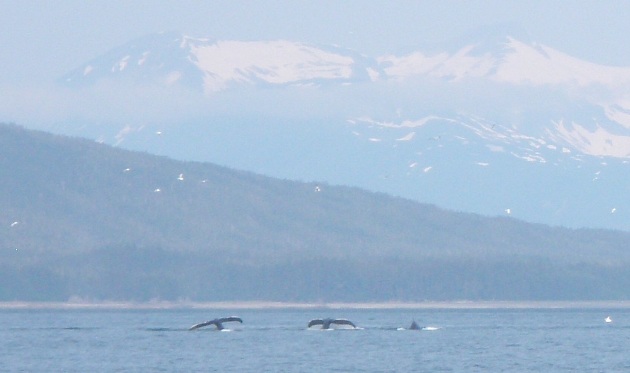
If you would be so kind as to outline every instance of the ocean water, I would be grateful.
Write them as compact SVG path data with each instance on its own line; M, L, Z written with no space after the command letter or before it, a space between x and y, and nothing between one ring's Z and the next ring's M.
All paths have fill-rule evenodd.
M0 313L0 372L630 372L630 309L390 309L386 310L336 309L238 309L116 310L2 309ZM347 318L357 323L358 329L309 330L305 327L310 319L326 317ZM244 322L226 324L228 331L218 331L211 327L187 331L192 324L228 315L240 316ZM400 330L410 325L413 319L426 330ZM614 320L611 324L603 321L608 315Z

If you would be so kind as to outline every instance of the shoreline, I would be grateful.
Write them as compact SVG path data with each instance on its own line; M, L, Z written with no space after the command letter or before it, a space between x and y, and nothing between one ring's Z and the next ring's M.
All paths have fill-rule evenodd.
M436 301L414 302L333 302L304 303L298 302L246 301L197 302L189 301L156 301L145 302L109 301L98 302L80 301L54 302L37 302L15 301L0 302L0 310L40 309L77 310L141 310L216 309L255 310L292 309L296 310L321 309L354 309L361 310L420 309L529 309L630 309L630 301Z

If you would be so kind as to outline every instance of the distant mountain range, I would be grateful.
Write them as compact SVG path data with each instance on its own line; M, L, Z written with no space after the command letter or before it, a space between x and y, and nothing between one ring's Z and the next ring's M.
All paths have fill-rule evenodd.
M486 218L476 215L451 212L429 205L354 188L274 179L205 163L177 161L144 153L126 151L90 141L28 130L17 126L0 124L0 244L0 301L21 300L131 300L146 301L150 299L216 301L222 300L335 301L404 301L478 299L533 300L626 299L630 298L630 251L626 250L630 232L564 229L526 223L507 217Z
M207 161L277 177L357 186L457 210L492 215L510 215L533 222L574 227L630 229L630 180L626 176L630 154L630 67L607 67L583 61L523 37L503 31L477 34L453 44L426 48L399 55L369 56L337 46L321 46L284 40L262 41L236 41L193 38L174 33L160 33L135 40L81 65L60 79L60 84L87 97L100 91L140 93L125 100L123 105L135 113L126 119L102 121L76 118L47 129L185 160ZM170 101L168 118L147 119L147 112L167 105ZM99 104L114 113L118 108L105 101ZM143 98L147 91L158 92Z
M172 33L162 33L133 41L102 56L93 60L61 79L68 84L93 84L99 80L111 77L150 81L167 85L182 84L210 95L240 84L249 84L258 86L275 85L346 84L377 79L380 73L377 61L353 52L333 47L324 48L306 44L282 40L270 41L224 41L194 38Z

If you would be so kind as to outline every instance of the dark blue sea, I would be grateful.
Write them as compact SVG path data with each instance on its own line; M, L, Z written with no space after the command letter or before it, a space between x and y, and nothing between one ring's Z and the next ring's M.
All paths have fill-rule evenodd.
M0 372L630 372L630 309L330 309L182 309L150 310L2 309L0 313ZM306 327L310 319L325 317L347 318L357 325L358 329L310 330ZM226 324L229 330L218 331L211 327L188 331L191 325L210 319L230 315L240 316L244 322ZM404 330L415 319L424 330ZM614 322L603 322L608 315Z

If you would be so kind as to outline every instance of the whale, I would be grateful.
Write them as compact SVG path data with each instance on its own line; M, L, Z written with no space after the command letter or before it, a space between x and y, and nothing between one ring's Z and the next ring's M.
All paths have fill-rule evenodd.
M327 318L323 319L314 319L309 322L308 325L309 328L316 325L322 325L322 329L330 329L330 325L332 324L343 325L349 325L353 327L354 328L356 328L356 325L350 321L346 319L338 319Z
M412 330L419 330L421 329L418 324L417 324L415 320L413 320L409 328L407 329Z
M243 322L241 318L236 316L232 316L228 317L218 318L215 319L200 323L194 325L189 328L189 330L193 330L206 326L211 325L215 325L218 331L219 330L223 330L224 328L223 323L228 322L237 322L241 323Z

